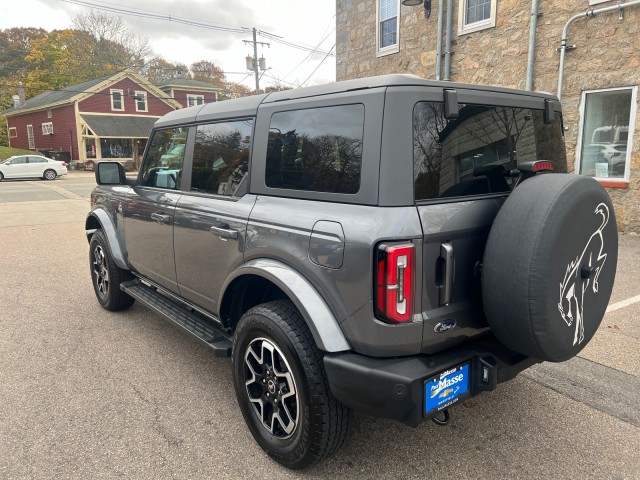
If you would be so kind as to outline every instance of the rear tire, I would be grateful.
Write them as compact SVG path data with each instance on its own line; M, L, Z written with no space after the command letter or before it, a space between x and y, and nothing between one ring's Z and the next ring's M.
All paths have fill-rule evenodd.
M272 301L252 308L241 318L235 334L233 349L233 378L237 399L247 425L257 443L275 460L284 466L293 469L308 467L330 456L342 446L350 431L351 411L337 400L331 392L325 374L322 354L318 349L309 330L297 309L288 301Z
M135 299L120 290L120 284L125 281L133 279L133 276L130 271L119 268L112 259L106 238L102 230L97 230L91 238L89 255L90 263L90 270L92 278L92 282L97 299L101 306L107 310L112 311L116 311L126 309L133 305Z
M46 180L53 180L57 177L57 173L54 171L56 170L48 169L44 171L43 178Z
M1 182L4 178L3 174L0 172L0 180Z

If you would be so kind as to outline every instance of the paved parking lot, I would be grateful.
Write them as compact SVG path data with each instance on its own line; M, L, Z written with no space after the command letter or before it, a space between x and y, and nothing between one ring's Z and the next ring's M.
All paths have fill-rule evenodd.
M78 171L56 182L1 182L0 191L0 479L125 478L147 479L181 478L432 478L640 478L640 410L636 402L640 394L640 283L640 237L621 236L618 276L610 308L596 337L579 357L563 365L542 364L493 392L476 397L452 411L452 423L443 429L430 422L414 429L389 421L356 414L351 441L328 462L305 472L290 472L270 460L253 442L234 400L229 359L220 359L140 305L120 314L103 311L94 299L88 268L88 247L83 230L92 175Z

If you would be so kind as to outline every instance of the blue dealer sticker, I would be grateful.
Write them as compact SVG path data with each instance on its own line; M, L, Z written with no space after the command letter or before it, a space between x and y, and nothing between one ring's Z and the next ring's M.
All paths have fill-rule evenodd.
M441 410L450 406L457 402L462 397L469 393L469 364L467 363L460 366L452 368L430 379L425 382L425 415Z

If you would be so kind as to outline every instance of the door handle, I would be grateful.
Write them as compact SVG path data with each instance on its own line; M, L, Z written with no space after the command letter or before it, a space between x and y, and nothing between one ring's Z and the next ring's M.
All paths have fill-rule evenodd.
M150 218L160 224L166 224L170 223L171 218L169 215L156 213L152 213Z
M228 239L232 239L237 240L238 238L238 230L230 228L228 224L217 226L210 226L210 233L217 235L224 240Z
M453 247L451 243L447 242L440 245L440 258L443 263L443 282L439 286L439 294L440 306L447 306L451 301L454 272L454 258Z

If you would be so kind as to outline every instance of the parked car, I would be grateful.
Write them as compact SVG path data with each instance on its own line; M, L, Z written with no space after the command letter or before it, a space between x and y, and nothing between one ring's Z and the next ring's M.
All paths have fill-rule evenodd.
M20 155L18 156L13 156L0 163L0 180L14 178L41 178L47 180L52 180L59 176L68 174L67 163L58 161L39 155Z
M594 144L586 145L582 151L581 166L581 173L585 174L598 176L596 164L607 164L607 177L620 177L624 176L627 154L627 145L626 144Z
M156 122L137 179L128 179L120 163L99 162L85 229L89 243L89 266L97 301L105 310L122 310L140 302L196 338L219 356L231 356L233 382L239 407L255 440L275 460L292 469L320 462L340 448L348 435L352 409L416 426L430 419L446 425L451 407L511 379L537 362L569 360L584 348L598 329L610 298L617 262L617 230L612 203L605 189L593 178L568 174L559 100L548 94L426 80L410 75L387 75L218 102L171 112ZM185 149L167 165L163 157L178 136L186 138Z

